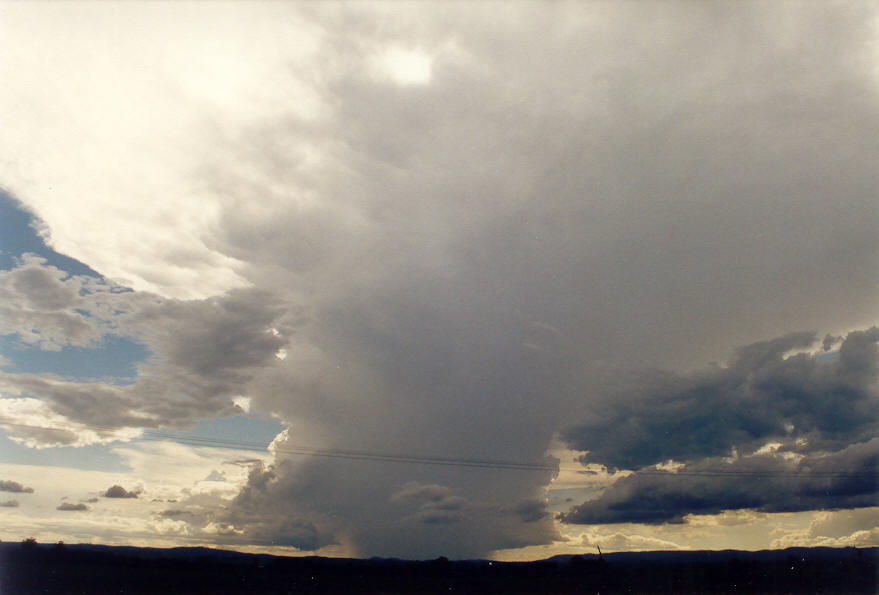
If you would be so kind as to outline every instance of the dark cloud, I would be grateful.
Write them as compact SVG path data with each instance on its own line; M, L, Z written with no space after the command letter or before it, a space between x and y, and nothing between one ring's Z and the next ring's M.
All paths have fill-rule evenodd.
M534 499L525 501L513 508L513 512L518 515L525 522L535 522L544 518L549 514L547 510L547 505L546 501Z
M877 504L878 441L874 438L879 427L879 383L879 328L853 332L842 338L835 359L802 351L814 345L816 337L810 333L793 334L739 348L727 366L713 366L685 375L655 372L643 374L627 391L611 395L596 409L590 422L569 428L561 435L573 449L587 451L581 461L639 471L617 481L599 497L574 508L562 518L571 523L680 522L688 514L712 514L727 510L750 508L770 512L870 507ZM686 463L676 472L665 472L649 467L671 460Z
M202 519L202 523L207 522L222 530L222 535L231 543L258 543L284 545L308 551L336 543L332 530L328 529L323 519L306 511L299 511L295 501L291 499L285 502L272 497L276 492L287 493L292 486L278 487L279 478L276 466L266 468L261 461L252 465L246 487L241 491L227 510L208 515Z
M106 498L137 498L139 493L140 492L134 491L128 491L123 487L119 485L113 485L104 492L102 496Z
M873 437L879 427L879 411L876 406L879 363L876 343L879 339L879 328L849 333L839 347L839 357L833 361L824 361L816 355L801 353L785 357L790 351L808 348L816 340L812 333L799 333L739 348L727 367L710 367L691 374L649 373L640 379L641 387L626 393L614 395L595 409L589 422L566 429L561 436L575 450L589 451L583 460L618 468L635 469L669 460L686 461L728 455L735 449L743 453L752 452L771 439L791 443L801 440L798 452L833 450Z
M90 510L89 507L82 503L72 504L74 503L63 503L55 508L60 511L86 511Z
M822 342L822 346L825 352L830 351L833 346L843 339L840 337L834 336L830 334L826 334Z
M618 480L598 498L581 504L562 516L563 522L587 524L620 523L681 523L687 514L715 514L725 510L752 509L764 512L790 512L812 510L874 507L879 505L879 438L867 442L855 444L836 453L788 459L778 454L758 454L730 460L711 458L687 465L676 472L642 471Z
M32 493L35 491L30 487L26 487L19 483L14 481L8 480L0 480L0 491L6 492L21 493Z
M10 508L14 508L19 507L19 502L16 500L13 499L2 502L0 502L0 507Z

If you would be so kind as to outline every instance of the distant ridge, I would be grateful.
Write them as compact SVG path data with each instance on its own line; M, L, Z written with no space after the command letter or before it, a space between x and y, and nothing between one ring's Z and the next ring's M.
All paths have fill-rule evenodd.
M469 593L733 593L876 593L879 580L879 548L796 548L756 551L725 550L629 552L557 555L547 559L524 562L503 562L491 560L409 560L393 558L368 559L282 556L200 547L148 548L91 544L66 545L0 542L0 593L13 595L87 593L163 594L228 593Z

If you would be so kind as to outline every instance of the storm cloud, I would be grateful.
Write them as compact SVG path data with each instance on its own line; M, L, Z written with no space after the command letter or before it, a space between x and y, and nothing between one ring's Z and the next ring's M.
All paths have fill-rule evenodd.
M238 412L231 399L246 394L253 412L276 417L288 428L273 442L273 463L255 465L237 497L179 519L225 543L282 544L306 550L337 545L347 554L476 557L499 549L551 543L561 536L541 505L554 474L547 450L556 436L598 465L638 470L672 459L693 477L689 501L675 500L672 475L635 473L568 514L569 522L617 522L616 510L656 509L643 522L675 521L688 513L746 506L775 511L784 498L802 507L868 506L870 478L772 479L763 497L749 479L730 495L699 475L712 467L788 471L845 459L849 469L870 463L875 432L876 329L870 329L879 307L876 141L879 134L874 5L667 3L480 6L424 4L322 6L231 5L190 30L173 25L189 21L162 5L137 8L138 31L94 7L95 29L80 28L59 8L40 22L66 43L0 54L13 94L0 94L0 182L45 222L46 241L105 275L107 288L66 276L35 259L24 260L0 280L9 299L3 330L44 349L88 344L108 332L141 341L152 353L130 387L11 372L0 376L6 418L67 421L70 434L53 440L44 430L6 429L39 445L109 441L146 427L191 427L199 419ZM471 460L531 462L529 470L455 466ZM107 100L76 77L119 81ZM828 333L826 360L811 353L819 335L789 332L806 328ZM316 452L388 454L416 462L312 454ZM131 70L130 59L154 48L157 59ZM744 344L727 366L708 366ZM781 443L776 454L753 454L772 441ZM49 143L33 129L59 129ZM13 42L30 48L29 36L17 31ZM89 154L78 151L84 137L93 140Z

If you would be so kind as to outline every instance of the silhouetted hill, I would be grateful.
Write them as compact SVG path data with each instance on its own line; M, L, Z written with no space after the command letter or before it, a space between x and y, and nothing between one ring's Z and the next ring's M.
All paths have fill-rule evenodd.
M796 548L758 552L736 551L669 551L558 556L535 562L500 562L485 560L450 561L443 558L426 561L271 556L205 548L140 548L82 544L61 546L37 544L0 543L0 592L4 595L114 593L136 594L255 593L594 593L877 593L879 548Z

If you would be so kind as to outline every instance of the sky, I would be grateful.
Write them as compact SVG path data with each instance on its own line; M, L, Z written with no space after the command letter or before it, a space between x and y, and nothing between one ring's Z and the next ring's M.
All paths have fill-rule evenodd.
M873 2L380 3L0 3L0 421L0 538L158 546L196 545L298 555L537 559L560 553L631 550L879 546L879 199L879 10Z

